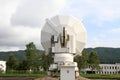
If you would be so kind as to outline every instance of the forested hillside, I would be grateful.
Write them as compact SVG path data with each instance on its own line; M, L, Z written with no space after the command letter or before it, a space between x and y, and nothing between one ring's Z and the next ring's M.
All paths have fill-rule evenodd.
M14 51L4 52L0 52L0 60L4 60L7 61L10 54L14 54L17 59L21 61L21 60L25 60L25 51L24 50L20 50L18 51ZM45 52L41 50L38 50L39 55L40 54Z
M120 48L111 48L103 47L99 47L97 48L87 48L86 50L88 53L92 50L94 50L98 53L99 57L101 63L120 63Z
M86 48L87 53L88 53L89 55L90 51L94 50L98 53L99 57L101 63L120 63L120 48L109 48L105 47L107 48L103 47L100 47L96 48ZM7 60L9 56L11 53L15 55L16 56L18 60L24 60L25 58L25 51L23 50L19 50L21 51L14 51L4 52L0 52L0 60ZM39 54L44 53L44 51L38 50Z

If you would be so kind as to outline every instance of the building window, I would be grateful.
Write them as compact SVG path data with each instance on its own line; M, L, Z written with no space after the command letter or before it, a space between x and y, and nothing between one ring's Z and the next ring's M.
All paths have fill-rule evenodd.
M106 66L104 66L104 69L106 69Z
M111 72L110 73L111 75Z
M102 74L104 73L102 72L101 72Z
M116 65L115 68L116 69L117 69Z
M111 68L114 69L114 67Z
M110 68L111 70L111 65Z
M106 70L105 73L106 75Z
M114 75L114 72L113 73Z

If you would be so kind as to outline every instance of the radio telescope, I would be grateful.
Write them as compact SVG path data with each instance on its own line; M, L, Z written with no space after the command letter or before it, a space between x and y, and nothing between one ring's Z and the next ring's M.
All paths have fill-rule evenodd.
M66 15L58 15L46 20L46 22L43 27L41 31L41 43L43 47L44 48L47 55L50 55L54 57L54 64L51 64L49 68L49 70L51 73L56 70L60 71L60 79L63 80L75 80L75 76L79 75L78 74L78 72L77 63L73 61L74 56L79 55L81 55L81 53L85 46L86 42L86 31L81 20L76 19L75 17ZM69 79L66 79L66 75L68 77L69 75ZM67 71L67 73L64 72ZM73 73L72 75L70 74ZM73 78L72 76L73 74ZM63 75L65 76L62 76Z

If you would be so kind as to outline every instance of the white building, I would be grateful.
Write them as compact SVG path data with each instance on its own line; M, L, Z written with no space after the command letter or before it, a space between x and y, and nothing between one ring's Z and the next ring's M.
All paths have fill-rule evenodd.
M101 64L99 65L101 69L100 71L97 71L97 74L120 74L120 63L115 63L117 64Z
M100 65L100 70L99 71L95 70L94 71L93 69L93 73L98 74L120 74L120 63L115 63L117 64L100 64L99 67ZM92 70L89 66L89 68L83 69L80 71L86 73L91 73L92 71Z
M0 61L0 70L4 72L1 73L5 73L6 69L6 61Z

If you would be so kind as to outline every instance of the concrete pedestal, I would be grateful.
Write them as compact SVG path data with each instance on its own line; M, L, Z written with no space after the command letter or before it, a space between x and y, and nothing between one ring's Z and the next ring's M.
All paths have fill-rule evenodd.
M75 80L75 66L61 66L60 76L60 80Z

